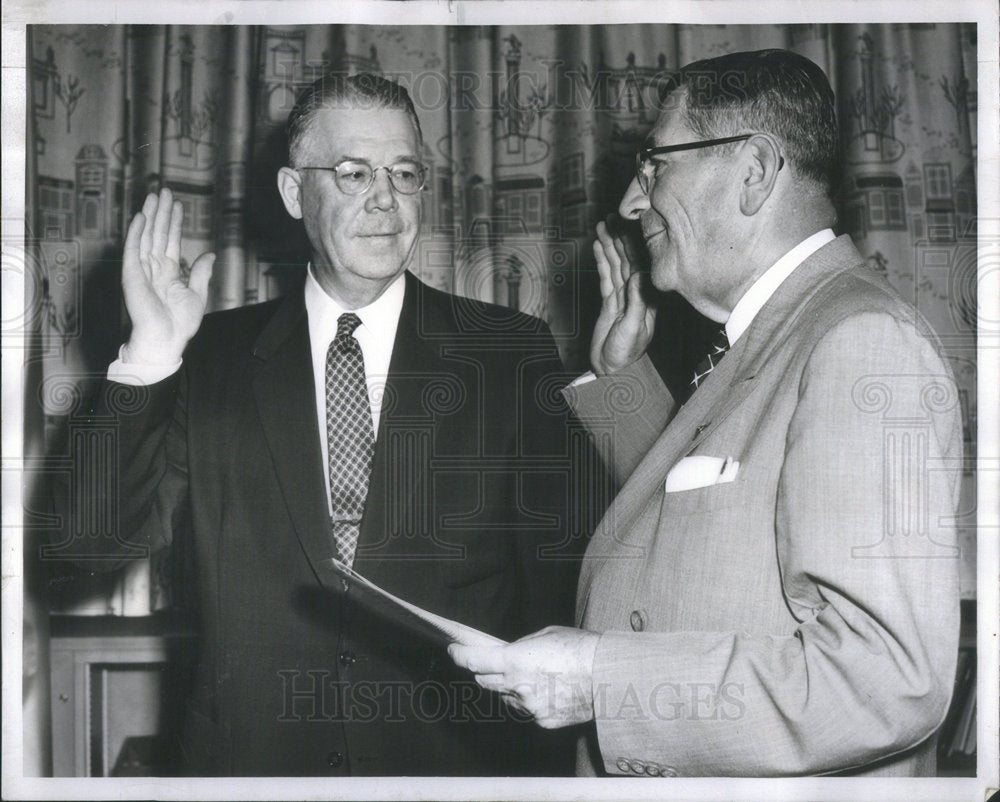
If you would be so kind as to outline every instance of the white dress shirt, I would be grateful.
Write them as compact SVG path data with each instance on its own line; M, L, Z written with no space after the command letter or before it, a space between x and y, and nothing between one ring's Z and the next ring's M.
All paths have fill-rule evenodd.
M835 238L833 231L827 228L813 234L791 249L781 257L756 280L735 305L725 325L727 337L731 346L742 336L758 313L786 278L802 263L817 250Z
M811 235L783 255L757 279L735 305L725 324L726 333L731 347L749 327L755 317L781 284L797 267L822 246L836 238L833 231L827 228ZM597 378L591 370L572 381L571 386L577 386Z
M318 430L322 451L324 472L329 487L329 476L325 381L327 351L336 334L338 320L341 314L352 310L361 320L361 324L353 333L362 350L374 431L377 437L383 395L405 291L404 275L400 274L373 303L360 309L350 310L344 308L324 291L314 277L310 265L305 285L305 305L307 313L316 400Z
M401 273L372 304L359 309L347 310L325 292L314 278L311 265L308 269L304 290L316 400L318 434L322 452L324 476L329 487L329 476L325 381L327 349L336 335L338 319L344 312L353 311L362 321L354 333L362 351L374 431L377 437L384 389L405 292L405 277ZM107 376L109 380L131 385L147 385L162 381L176 372L183 363L146 365L122 362L120 349L119 356L109 367Z

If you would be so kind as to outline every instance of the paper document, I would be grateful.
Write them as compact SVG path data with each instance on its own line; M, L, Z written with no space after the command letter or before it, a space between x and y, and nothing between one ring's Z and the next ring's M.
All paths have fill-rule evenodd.
M505 641L459 622L442 617L397 597L380 587L335 558L331 558L323 565L348 585L350 595L366 606L396 621L416 628L432 639L472 646L484 646L505 645Z

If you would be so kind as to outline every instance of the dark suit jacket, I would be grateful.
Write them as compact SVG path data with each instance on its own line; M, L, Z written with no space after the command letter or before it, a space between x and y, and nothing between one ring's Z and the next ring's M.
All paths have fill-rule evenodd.
M202 774L277 775L458 775L572 772L568 740L510 720L501 703L452 666L442 646L364 610L324 578L320 564L334 555L321 460L307 322L301 291L281 300L209 315L190 344L179 374L141 391L129 406L114 401L124 387L107 382L95 414L114 414L118 421L120 530L129 539L156 548L174 544L189 550L199 617L200 653L183 745L192 772ZM355 568L383 587L425 608L510 640L552 623L571 623L577 568L567 514L571 469L568 415L556 390L565 383L554 342L544 323L521 313L440 293L407 274L405 298L392 355ZM106 553L115 546L105 540L92 546Z

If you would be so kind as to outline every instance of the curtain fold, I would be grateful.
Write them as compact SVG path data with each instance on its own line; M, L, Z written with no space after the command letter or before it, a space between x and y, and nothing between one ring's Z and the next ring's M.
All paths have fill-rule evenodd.
M224 94L222 109L223 124L220 128L220 162L217 171L216 231L217 255L215 266L217 272L216 308L230 308L243 305L249 297L257 298L257 277L248 265L246 244L245 211L246 186L253 140L253 98L256 85L254 66L255 51L252 32L248 27L241 26L226 30L224 78L230 88Z

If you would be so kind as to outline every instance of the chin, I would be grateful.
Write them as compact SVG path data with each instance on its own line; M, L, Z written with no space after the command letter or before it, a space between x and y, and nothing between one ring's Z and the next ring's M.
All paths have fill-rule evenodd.
M413 248L413 240L404 241L402 237L376 237L368 238L359 243L355 249L356 256L358 261L368 261L373 262L389 260L396 262L404 261Z
M364 278L374 280L381 280L392 279L404 271L405 265L401 258L390 259L377 260L375 263L357 264L352 272Z
M352 248L349 254L350 263L356 265L356 271L365 275L384 275L396 272L391 268L399 266L405 259L406 251L400 247L398 241L370 239L358 247Z
M660 265L652 264L650 272L650 281L654 288L662 292L669 292L675 290L677 285L676 276L676 271L672 266L666 265Z

